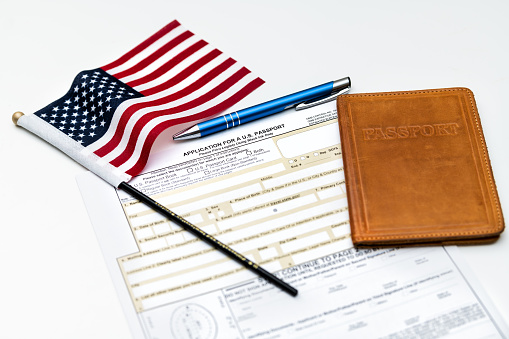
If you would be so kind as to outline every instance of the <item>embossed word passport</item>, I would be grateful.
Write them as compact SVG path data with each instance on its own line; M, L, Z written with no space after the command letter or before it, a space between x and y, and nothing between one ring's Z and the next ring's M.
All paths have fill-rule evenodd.
M358 246L374 246L431 245L488 243L496 240L504 228L504 221L478 113L472 92L466 88L443 89L416 91L345 95L338 98L337 103L352 236L354 244Z

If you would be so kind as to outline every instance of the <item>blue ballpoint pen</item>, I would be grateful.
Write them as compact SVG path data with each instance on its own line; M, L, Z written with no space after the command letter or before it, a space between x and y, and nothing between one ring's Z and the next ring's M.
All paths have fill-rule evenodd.
M191 127L176 133L173 137L174 140L178 140L193 139L202 137L250 122L254 120L274 114L293 107L298 110L307 108L333 100L339 95L347 93L350 90L351 84L349 76L338 80L333 81L308 89L276 99L244 109L215 118L199 123Z

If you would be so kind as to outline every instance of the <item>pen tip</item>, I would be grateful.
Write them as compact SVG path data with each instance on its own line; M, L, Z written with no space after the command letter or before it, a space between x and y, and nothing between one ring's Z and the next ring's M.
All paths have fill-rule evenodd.
M201 137L200 129L199 129L197 125L195 125L191 127L183 130L173 135L173 140L182 140L193 139Z
M180 140L181 136L187 131L187 129L183 129L185 130L182 130L173 135L173 140Z

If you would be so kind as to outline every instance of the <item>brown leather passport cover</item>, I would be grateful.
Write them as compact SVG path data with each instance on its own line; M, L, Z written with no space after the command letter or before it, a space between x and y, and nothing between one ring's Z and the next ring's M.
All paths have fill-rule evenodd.
M504 222L478 113L472 92L465 87L432 90L346 95L339 97L337 103L352 236L354 244L360 246L456 244L488 243L496 240L504 228Z

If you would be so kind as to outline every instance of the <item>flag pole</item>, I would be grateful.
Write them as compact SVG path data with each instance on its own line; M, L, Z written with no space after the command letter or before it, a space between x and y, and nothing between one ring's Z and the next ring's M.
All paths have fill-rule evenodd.
M118 188L128 193L133 197L180 226L234 260L241 264L246 268L252 271L289 294L293 296L297 296L298 290L264 269L227 245L188 221L178 215L166 207L125 182L121 182ZM12 121L17 126L18 119L25 114L21 112L15 112L12 117Z

